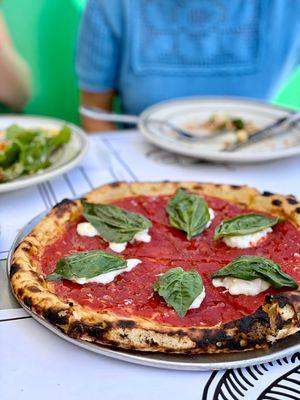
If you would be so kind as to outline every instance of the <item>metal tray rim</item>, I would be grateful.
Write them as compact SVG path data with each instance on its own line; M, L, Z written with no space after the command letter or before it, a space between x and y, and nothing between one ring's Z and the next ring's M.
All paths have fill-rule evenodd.
M38 315L30 310L17 299L22 308L32 316L37 321L49 330L68 342L92 352L123 361L146 366L166 369L196 371L206 371L228 369L244 367L270 362L283 357L288 356L300 350L300 345L299 334L297 334L285 339L285 342L279 342L267 350L255 350L250 352L207 355L181 355L160 353L140 352L136 352L113 348L71 338L62 332ZM13 253L20 242L47 213L46 210L30 221L20 230L13 243L9 252L7 260L7 272L9 277ZM220 359L220 361L209 360L209 358ZM296 337L297 343L292 343ZM200 361L193 361L192 359L200 359ZM248 358L247 355L254 356ZM233 360L236 357L240 359ZM279 347L276 351L276 346Z

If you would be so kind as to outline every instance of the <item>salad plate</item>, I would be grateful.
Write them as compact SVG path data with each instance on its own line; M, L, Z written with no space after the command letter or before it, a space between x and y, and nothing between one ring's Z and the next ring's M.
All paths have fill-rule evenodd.
M50 132L50 137L54 138L57 134L62 133L63 129L67 131L67 135L60 143L53 147L53 151L45 155L41 146L44 146L47 150L47 142L41 141L41 145L37 139L37 146L33 151L39 151L41 155L41 162L38 166L34 165L31 169L27 168L28 172L14 178L0 181L0 193L12 191L34 185L63 174L76 166L83 158L86 153L88 146L88 141L87 136L84 131L77 126L58 119L37 116L9 115L2 115L0 118L1 145L5 144L5 138L10 127L13 132L14 128L24 130L22 140L32 144L31 138L26 136L29 131L33 132L37 131ZM17 160L18 168L21 163L21 168L25 165L33 166L31 158L33 153L28 152ZM20 139L12 133L13 137L10 142ZM0 157L1 155L1 147L0 149Z

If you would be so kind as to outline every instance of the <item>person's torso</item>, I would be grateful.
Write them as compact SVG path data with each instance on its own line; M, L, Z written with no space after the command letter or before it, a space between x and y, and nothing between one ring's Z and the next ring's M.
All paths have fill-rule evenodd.
M138 113L151 104L174 97L197 95L234 95L267 99L271 98L299 61L300 51L300 0L230 0L123 0L117 17L112 17L111 22L120 40L120 74L118 80L118 89L121 95L125 112Z

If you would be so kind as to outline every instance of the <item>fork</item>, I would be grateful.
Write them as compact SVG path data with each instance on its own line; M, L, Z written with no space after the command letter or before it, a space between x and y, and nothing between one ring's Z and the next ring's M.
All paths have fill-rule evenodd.
M286 116L280 118L263 128L251 134L245 142L234 143L227 147L222 149L223 152L233 152L240 149L257 142L286 133L285 129L292 126L296 125L300 120L300 112L292 111Z
M139 116L123 114L115 114L107 112L99 108L82 106L79 109L81 115L82 115L98 120L114 122L137 125L141 120ZM143 122L149 127L151 125L160 125L162 129L167 128L167 129L175 132L179 137L189 141L196 142L200 142L216 136L224 132L218 132L214 134L208 134L202 137L195 135L191 132L184 129L180 127L176 126L168 121L164 120L146 118Z

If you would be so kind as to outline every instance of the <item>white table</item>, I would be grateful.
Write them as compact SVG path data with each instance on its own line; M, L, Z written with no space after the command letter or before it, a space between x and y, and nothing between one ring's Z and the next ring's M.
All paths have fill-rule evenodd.
M300 379L299 354L279 361L241 370L213 372L189 372L171 371L134 365L97 355L76 347L53 334L36 322L21 309L10 294L5 271L5 259L12 242L19 229L37 214L49 208L62 199L68 197L77 197L99 185L116 180L193 180L242 184L246 182L260 189L300 196L299 176L300 172L300 157L266 164L246 165L217 165L190 159L171 154L150 145L135 131L118 131L120 132L95 135L91 137L92 146L87 156L81 165L63 176L27 189L0 195L0 268L0 400L37 399L78 399L101 398L109 400L114 399L171 399L175 400L226 399L300 399ZM278 380L281 387L268 387ZM263 394L264 389L273 394ZM285 381L279 381L285 373Z

